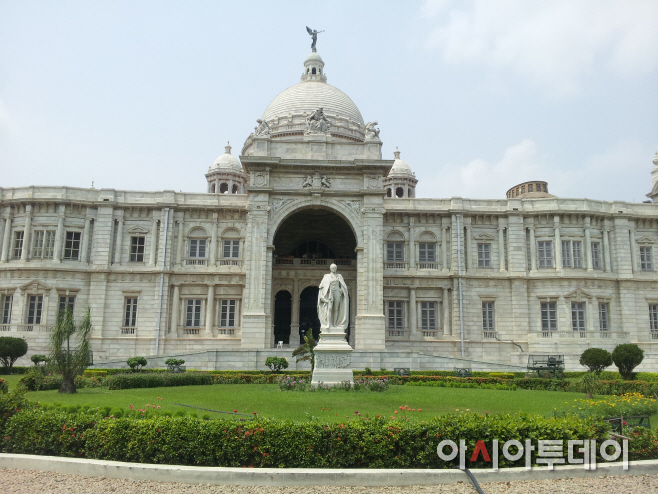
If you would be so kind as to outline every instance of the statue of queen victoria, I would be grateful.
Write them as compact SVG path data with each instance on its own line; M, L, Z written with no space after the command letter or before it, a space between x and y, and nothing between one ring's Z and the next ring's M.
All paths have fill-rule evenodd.
M334 329L343 331L347 328L349 317L349 301L348 290L342 275L337 274L337 268L336 264L331 264L330 269L330 273L325 274L319 286L317 309L318 314L321 324L321 331L328 330L329 333Z

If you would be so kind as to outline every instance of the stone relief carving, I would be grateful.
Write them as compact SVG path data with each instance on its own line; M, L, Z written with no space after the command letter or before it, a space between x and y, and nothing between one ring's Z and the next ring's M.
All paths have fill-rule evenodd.
M322 175L321 178L321 186L325 188L331 188L331 184L330 180L325 176L327 175Z
M255 172L253 175L252 184L255 186L259 187L263 187L269 185L269 172L265 172L259 171L260 172Z
M380 182L380 176L376 175L367 175L363 178L365 178L365 188L368 189L378 189L382 188L382 186Z
M270 211L272 217L276 215L279 210L284 206L288 204L293 201L293 199L275 198L271 200L271 207Z
M374 122L369 122L365 124L364 128L365 138L368 139L379 139L379 137L380 129L377 128L378 122L376 121L372 121Z
M334 369L351 368L351 354L337 355L333 355L316 355L315 364L316 368L325 369Z
M307 126L305 133L306 135L315 134L326 134L330 132L331 126L330 122L326 118L323 111L323 108L319 108L313 112L310 116L306 118L306 122Z
M360 215L362 206L360 201L354 200L340 200L342 201L338 201L343 204L351 210L357 215Z
M310 174L303 179L302 186L302 188L312 187L313 185L313 178Z
M271 129L269 125L264 121L260 119L256 119L258 124L255 128L254 134L257 136L269 136L271 132Z
M308 175L303 179L301 187L306 188L310 187L313 188L331 188L332 186L330 179L325 175L321 175L318 171L312 176Z

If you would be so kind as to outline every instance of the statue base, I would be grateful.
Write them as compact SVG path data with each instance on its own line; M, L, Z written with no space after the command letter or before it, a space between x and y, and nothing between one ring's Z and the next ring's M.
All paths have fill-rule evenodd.
M318 344L315 348L315 366L313 371L311 384L314 386L321 383L328 386L334 386L348 380L352 385L354 381L351 365L351 354L353 350L345 339L346 334L343 332L322 332L320 336L320 340Z

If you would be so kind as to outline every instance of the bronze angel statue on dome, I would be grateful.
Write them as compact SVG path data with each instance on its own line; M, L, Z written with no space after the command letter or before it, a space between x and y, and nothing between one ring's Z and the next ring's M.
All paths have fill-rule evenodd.
M311 47L313 52L316 52L316 48L317 36L318 33L324 32L325 31L321 31L313 30L307 26L306 27L308 33L312 38L312 43Z

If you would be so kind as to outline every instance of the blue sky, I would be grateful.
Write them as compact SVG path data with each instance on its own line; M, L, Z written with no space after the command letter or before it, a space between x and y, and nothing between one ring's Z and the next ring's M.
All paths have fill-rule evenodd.
M640 202L651 187L651 162L658 147L658 1L557 1L323 2L77 1L41 2L0 0L0 186L59 185L116 189L206 191L205 172L230 140L235 155L273 97L298 81L311 46L305 25L321 30L318 45L329 83L343 90L357 105L366 121L378 120L385 158L392 159L396 145L418 176L418 197L504 198L507 188L526 180L548 180L549 190L557 196Z

